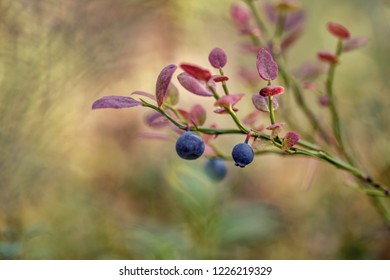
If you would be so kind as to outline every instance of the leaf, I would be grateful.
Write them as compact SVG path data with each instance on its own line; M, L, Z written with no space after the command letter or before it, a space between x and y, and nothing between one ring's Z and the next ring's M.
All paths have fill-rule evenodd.
M221 107L217 108L214 110L214 113L221 114L227 114L228 112L225 108ZM237 113L238 109L234 107L232 109L235 113L236 111Z
M368 40L367 37L363 36L356 36L358 37L353 37L349 39L346 41L345 42L342 48L343 52L345 52L350 51L363 46L366 44Z
M138 95L147 97L153 100L156 100L156 97L153 95L149 93L141 91L136 91L134 92L133 92L129 95Z
M200 126L204 124L206 120L206 112L202 105L197 104L192 107L189 115L190 121L196 125L196 126Z
M169 124L169 120L159 112L153 112L147 115L146 116L145 120L147 124L147 125L153 128L159 128L167 126Z
M212 77L212 81L217 82L222 82L227 81L230 79L226 76L218 75L213 75Z
M261 48L258 53L257 56L256 66L259 74L262 79L266 81L270 81L276 79L276 78L278 74L278 67L271 54L267 49L263 48Z
M209 89L203 84L192 76L187 73L183 72L177 76L179 83L186 89L192 93L202 96L213 96L213 95Z
M350 33L348 29L342 25L337 23L332 22L328 22L327 24L327 28L330 33L336 37L340 39L349 39L350 37Z
M282 142L282 150L286 151L293 147L296 143L297 144L300 138L298 134L294 132L291 131L286 134L285 137Z
M171 64L163 68L158 77L156 83L156 95L157 103L159 107L163 104L164 100L166 97L168 89L173 74L177 68L177 66L173 64Z
M289 34L285 37L284 37L281 43L281 49L284 51L290 47L293 43L295 43L298 38L302 35L303 31L303 29L302 28L298 28L288 33Z
M206 69L199 66L193 64L183 63L179 65L184 71L196 79L201 81L205 81L206 82L210 80L211 76L212 76L210 71Z
M221 68L225 66L227 62L227 56L225 52L220 48L215 48L210 52L209 57L209 61L211 65L215 68Z
M179 92L177 88L174 84L170 83L169 85L167 94L165 102L166 102L171 105L176 105L179 101Z
M113 109L128 108L142 105L142 102L136 100L131 97L119 96L105 96L95 101L92 106L92 109L96 109L111 108Z
M227 95L223 96L217 100L214 104L216 106L224 107L227 106L232 106L239 102L243 97L246 94L234 94L230 95Z
M279 122L281 123L276 123L265 128L268 130L271 130L272 131L271 136L272 138L276 138L278 135L282 130L282 127L286 124L283 122Z
M339 59L338 60L338 56L335 55L326 51L319 51L317 54L318 59L324 62L330 63L333 64L338 63Z
M285 32L298 28L301 28L304 23L306 19L306 14L304 10L301 10L297 11L288 15L285 22L284 28Z
M236 25L241 29L247 27L252 16L251 11L246 6L234 3L231 7L230 13Z
M258 94L254 94L252 97L252 102L256 109L263 112L269 112L268 102L268 98L266 97L264 97ZM276 110L279 106L279 104L276 97L275 96L272 100L273 104L273 109Z
M284 93L284 88L281 86L276 85L274 86L267 86L261 89L259 92L260 95L266 97L279 95Z

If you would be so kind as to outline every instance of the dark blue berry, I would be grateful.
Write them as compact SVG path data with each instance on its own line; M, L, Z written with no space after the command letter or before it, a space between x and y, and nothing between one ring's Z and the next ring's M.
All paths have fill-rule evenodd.
M224 160L220 158L211 158L206 161L205 166L205 171L208 176L212 179L216 181L220 181L226 176L227 172L227 167Z
M235 162L235 165L240 167L242 168L244 167L253 161L254 157L254 153L252 148L246 143L240 143L235 146L232 151L232 156Z
M205 149L205 145L203 140L200 136L195 133L190 131L187 131L181 135L178 139L176 143L176 151L179 156L184 159L191 160L193 160L199 158L203 153Z

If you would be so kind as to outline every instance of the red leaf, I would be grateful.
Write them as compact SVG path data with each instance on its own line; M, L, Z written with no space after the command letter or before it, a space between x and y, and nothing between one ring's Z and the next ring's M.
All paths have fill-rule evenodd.
M202 83L198 80L196 79L192 76L184 72L177 76L178 80L183 87L192 93L202 96L213 96L213 95L209 89Z
M177 66L173 64L171 64L163 68L158 77L156 83L156 95L157 103L159 107L163 104L164 100L166 97L168 89L173 74L177 68Z
M288 132L285 136L285 137L282 142L282 150L286 151L287 150L288 150L296 144L297 144L300 138L298 134L294 132Z
M344 53L345 52L350 51L360 47L366 44L368 40L367 37L361 36L357 36L359 37L353 37L349 39L346 41L345 42L342 49Z
M142 102L136 100L131 97L119 96L105 96L95 101L92 106L92 109L113 108L112 109L128 108L142 105Z
M230 79L226 76L218 75L213 75L212 78L213 81L216 82L222 82L227 81Z
M231 95L227 95L223 96L217 100L214 104L216 106L224 107L227 106L232 106L236 104L236 103L240 101L245 94L233 94Z
M340 24L332 22L328 22L327 24L327 28L330 33L340 39L349 39L350 37L350 33L347 28Z
M183 63L179 65L184 71L196 79L201 81L205 81L206 82L210 80L211 76L212 76L210 71L206 69L196 65L184 63Z
M337 63L338 63L339 60L337 56L328 52L325 51L321 51L317 53L317 56L321 61L334 64Z
M259 92L260 95L266 97L279 95L284 93L284 88L281 86L276 85L274 86L267 86L261 89Z
M190 112L187 111L183 109L177 109L177 111L181 114L183 118L190 122Z
M225 52L220 48L215 48L210 52L209 57L209 61L211 65L215 68L221 68L225 66L227 62L227 56Z
M261 48L257 55L256 67L261 78L266 81L270 81L276 79L276 78L278 74L278 67L271 54L267 49L263 48Z
M206 112L202 105L197 104L192 107L189 114L189 118L191 122L197 126L200 126L204 124L206 120Z

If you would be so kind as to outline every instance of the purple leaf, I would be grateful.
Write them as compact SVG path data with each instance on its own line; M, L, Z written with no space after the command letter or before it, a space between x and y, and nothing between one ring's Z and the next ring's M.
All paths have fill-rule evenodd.
M350 51L360 47L366 44L368 40L366 37L362 36L356 36L358 37L353 37L349 39L346 41L345 42L342 49L344 53L345 52Z
M159 112L152 112L146 116L145 120L148 125L153 128L160 128L165 126L169 124L169 120Z
M133 92L129 95L138 95L147 97L153 100L156 100L156 97L153 95L149 93L141 91L136 91L134 92Z
M276 79L276 78L278 74L278 67L271 54L267 49L263 48L261 48L258 53L257 56L256 66L259 74L262 79L266 81L270 81Z
M177 66L173 64L171 64L163 68L158 77L156 83L156 95L157 103L159 107L163 104L164 100L166 97L168 89L173 74L177 68Z
M221 68L225 66L227 62L227 56L225 52L220 48L215 48L210 52L209 57L209 61L211 65L215 68Z
M180 74L177 77L181 85L186 89L192 93L202 96L213 96L213 95L209 89L203 84L192 76L184 72Z
M285 28L285 31L288 31L294 29L299 28L302 26L306 19L306 14L303 10L299 10L299 11L292 13L289 15L287 17L284 28Z
M269 112L268 102L268 98L266 97L264 97L258 94L254 94L252 97L252 102L256 109L263 112ZM276 96L272 99L273 105L273 109L276 110L279 106Z
M142 102L136 100L131 97L119 96L105 96L95 101L92 106L92 109L113 108L112 109L128 108L142 105Z

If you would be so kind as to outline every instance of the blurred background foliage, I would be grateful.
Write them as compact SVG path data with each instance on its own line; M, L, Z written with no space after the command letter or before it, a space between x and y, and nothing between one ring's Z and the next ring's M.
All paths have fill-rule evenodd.
M243 41L229 18L231 0L96 0L92 1L56 0L33 1L25 0L0 0L0 259L315 259L390 259L389 231L364 195L345 186L345 176L332 166L301 158L282 158L270 155L257 157L253 164L244 169L235 168L230 162L228 176L220 183L211 182L203 171L204 158L194 162L184 162L174 153L174 141L145 140L138 135L142 132L151 130L143 123L147 109L90 111L92 102L103 95L125 95L135 90L154 91L155 81L160 70L169 63L191 62L206 66L209 51L215 47L222 47L228 54L227 74L231 91L248 93L240 108L240 117L251 110L250 96L254 91L241 83L236 74L241 65L254 66L255 56L243 53L241 45ZM288 53L288 63L293 70L303 62L314 60L317 50L334 49L335 41L326 31L325 24L329 21L341 22L355 35L366 35L369 39L368 46L344 56L336 78L336 90L346 133L349 137L351 147L362 166L384 183L390 184L389 106L390 84L388 77L390 62L390 2L383 0L312 1L300 0L307 13L305 33ZM206 101L181 89L180 106L184 108ZM227 154L242 136L223 136L216 140ZM212 114L210 109L207 124L215 122L227 126L233 123L226 117ZM316 107L316 97L308 91L307 98ZM317 110L325 122L328 116L319 106ZM305 126L306 122L299 116L297 125Z

